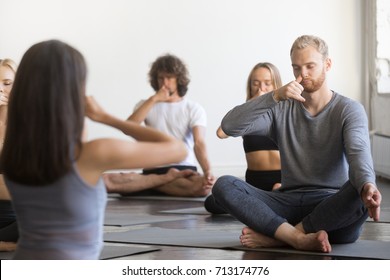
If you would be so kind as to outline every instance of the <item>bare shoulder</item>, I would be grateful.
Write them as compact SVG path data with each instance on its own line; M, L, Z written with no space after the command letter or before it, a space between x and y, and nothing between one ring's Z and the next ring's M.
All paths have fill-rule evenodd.
M88 182L92 184L96 183L101 174L102 173L107 170L114 166L112 158L114 153L119 154L120 152L114 151L115 146L118 151L121 145L125 141L116 139L106 138L102 138L82 143L81 151L77 159L77 165L80 175Z
M99 160L107 160L109 156L117 153L121 153L121 150L125 149L128 150L133 144L131 141L111 138L100 138L83 143L82 151L80 156L85 158L89 160L93 160L99 162Z

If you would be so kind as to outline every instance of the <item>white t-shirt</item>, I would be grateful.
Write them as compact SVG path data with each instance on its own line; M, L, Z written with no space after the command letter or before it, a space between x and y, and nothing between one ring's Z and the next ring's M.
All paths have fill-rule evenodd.
M187 165L196 166L196 158L194 152L194 142L192 130L195 126L200 126L207 127L207 116L203 107L199 104L185 98L178 102L160 102L155 104L146 116L145 123L146 125L157 129L183 141L188 149L188 157L183 161L174 165ZM146 100L142 100L136 105L136 109L142 105Z

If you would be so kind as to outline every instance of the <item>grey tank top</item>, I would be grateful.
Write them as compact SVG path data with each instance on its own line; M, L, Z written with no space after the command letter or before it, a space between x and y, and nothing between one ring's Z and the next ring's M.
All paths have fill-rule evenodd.
M98 259L103 246L103 230L104 214L107 198L106 189L102 179L94 186L88 185L79 175L74 167L69 173L52 184L41 186L22 185L9 180L5 179L12 197L20 232L20 237L14 259L74 259L78 260L85 259Z

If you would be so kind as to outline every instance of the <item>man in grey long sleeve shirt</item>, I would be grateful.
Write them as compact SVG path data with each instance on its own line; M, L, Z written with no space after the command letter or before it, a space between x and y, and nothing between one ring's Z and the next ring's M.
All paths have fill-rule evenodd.
M296 39L290 53L294 75L298 79L274 91L254 99L232 109L224 118L221 125L223 131L230 136L241 136L250 134L265 135L270 137L279 145L282 168L282 186L279 190L271 192L262 191L233 176L221 176L214 186L213 192L216 202L226 209L226 211L248 226L243 229L240 239L243 245L249 247L268 247L288 244L298 249L326 252L331 252L331 243L348 243L356 241L360 234L362 226L368 215L375 220L379 219L381 195L375 184L375 174L373 170L366 113L359 103L330 90L326 82L326 73L332 68L326 43L318 37L305 35Z

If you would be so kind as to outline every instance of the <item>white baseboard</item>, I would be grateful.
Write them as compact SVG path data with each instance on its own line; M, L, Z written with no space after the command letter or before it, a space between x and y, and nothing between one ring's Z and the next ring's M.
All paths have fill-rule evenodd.
M373 136L372 143L372 149L374 168L376 174L387 178L390 178L390 165L389 161L390 155L390 136L382 134L375 133Z
M246 165L227 165L221 166L213 166L213 168L212 168L214 176L219 177L223 175L230 175L243 178L244 176L245 178Z

